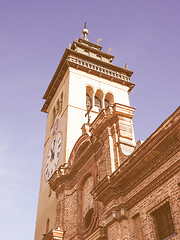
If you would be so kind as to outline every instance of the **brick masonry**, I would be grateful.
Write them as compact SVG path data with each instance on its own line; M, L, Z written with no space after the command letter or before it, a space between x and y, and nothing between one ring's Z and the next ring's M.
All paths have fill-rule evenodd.
M179 107L147 140L128 157L123 154L120 137L122 131L125 138L129 138L129 134L125 135L121 128L123 113L114 110L116 106L110 107L113 113L111 116L105 115L99 118L99 122L92 123L88 132L83 134L79 139L75 145L70 156L69 165L64 167L63 173L58 169L49 182L50 186L56 193L59 204L57 210L57 217L56 226L63 231L63 240L89 239L96 240L100 239L117 240L126 240L135 239L153 240L158 239L157 232L153 218L152 213L161 206L167 202L169 202L173 222L175 230L175 235L168 239L175 240L180 239L180 214L179 210L180 206L180 140L180 109ZM88 227L85 227L85 219L89 209L93 209L93 213L89 218L89 222ZM131 117L126 115L129 119L130 124L126 126L126 131L131 132ZM46 235L43 240L51 240Z

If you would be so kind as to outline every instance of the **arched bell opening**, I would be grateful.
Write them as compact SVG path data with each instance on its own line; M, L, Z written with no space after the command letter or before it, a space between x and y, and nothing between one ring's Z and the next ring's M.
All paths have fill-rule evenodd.
M94 103L95 107L99 108L98 109L98 111L101 111L103 107L103 92L101 90L97 90L94 98Z
M114 103L114 97L111 93L107 93L105 96L104 103L105 108Z
M94 92L92 87L88 86L86 88L86 109L88 110L92 108L93 106L93 94Z

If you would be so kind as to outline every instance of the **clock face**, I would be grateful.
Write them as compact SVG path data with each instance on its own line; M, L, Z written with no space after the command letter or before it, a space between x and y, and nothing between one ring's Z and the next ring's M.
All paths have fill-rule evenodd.
M60 132L56 134L51 144L48 154L46 163L45 172L45 176L46 180L49 180L51 176L52 176L56 169L57 165L59 159L62 146L62 136Z

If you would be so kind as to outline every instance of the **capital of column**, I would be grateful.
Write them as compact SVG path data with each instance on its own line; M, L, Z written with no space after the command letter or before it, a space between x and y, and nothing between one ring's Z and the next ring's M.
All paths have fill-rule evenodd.
M49 232L46 234L45 235L44 233L43 240L63 240L64 233L63 229L62 231L59 227L57 229L53 229Z

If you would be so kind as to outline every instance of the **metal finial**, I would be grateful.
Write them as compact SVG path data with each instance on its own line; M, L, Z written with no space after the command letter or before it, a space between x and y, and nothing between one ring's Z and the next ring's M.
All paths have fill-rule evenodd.
M87 23L86 21L84 27L84 28L82 32L84 35L84 39L88 41L87 34L88 36L88 31L86 27Z
M69 50L71 47L71 43L69 43Z
M108 54L110 54L110 51L113 49L111 48L108 49Z
M125 63L125 68L128 69L128 65L129 64Z
M97 41L97 45L98 44L100 43L98 42L103 40L99 38Z

